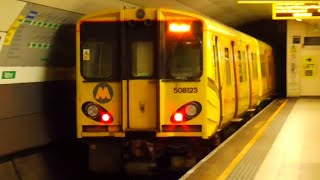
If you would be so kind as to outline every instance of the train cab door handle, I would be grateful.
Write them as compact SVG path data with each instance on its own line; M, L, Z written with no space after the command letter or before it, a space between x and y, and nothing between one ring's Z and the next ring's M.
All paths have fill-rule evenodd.
M139 102L140 111L143 113L145 112L145 103L142 101Z

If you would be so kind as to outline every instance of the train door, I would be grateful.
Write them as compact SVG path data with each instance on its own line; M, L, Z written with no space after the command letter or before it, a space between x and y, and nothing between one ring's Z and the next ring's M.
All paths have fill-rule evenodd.
M270 93L271 96L274 92L275 88L275 84L274 69L274 63L273 52L274 51L270 50L270 53L268 57L268 68L269 80L268 89Z
M259 86L262 88L261 91L261 95L264 100L267 96L267 83L266 68L267 64L266 66L267 58L267 51L264 47L260 47L259 54L260 52L260 59L259 63L261 75L261 81L259 81L261 85Z
M239 92L240 96L239 110L240 108L242 113L243 112L245 111L249 108L250 102L250 87L249 76L248 63L246 59L245 46L244 44L241 44L241 47L239 51L237 52L239 60L239 73L241 74L239 78L240 84Z
M255 108L258 102L259 92L258 70L257 66L256 47L251 47L248 45L247 44L246 51L246 58L248 63L249 75L250 81L249 79L250 87L250 108Z
M248 73L249 89L249 107L252 107L252 68L250 62L250 58L249 45L246 45L245 56L245 60L247 65Z
M267 59L266 65L266 69L267 85L267 90L269 97L271 94L272 89L272 85L271 68L272 68L271 65L271 53L272 53L269 49L267 52L267 57L266 61Z
M157 47L157 24L155 21L151 21L149 25L142 21L130 21L125 24L124 46L125 62L124 63L128 65L127 71L127 89L125 90L127 93L127 102L123 104L127 106L123 108L127 110L127 128L131 130L155 130L157 127L157 113L156 109L157 101L156 94L157 96L157 71L156 67Z
M239 100L240 100L239 93L239 69L238 65L239 61L236 54L238 47L237 48L234 41L232 41L231 43L232 53L232 60L234 65L233 68L234 75L235 91L235 109L234 116L235 118L238 114Z
M222 124L228 123L227 122L231 119L233 119L235 111L236 106L235 87L234 71L233 70L234 64L232 58L232 48L231 41L227 40L225 41L221 41L220 49L221 53L220 64L221 85L222 91L222 110L223 108L222 117Z
M235 80L236 104L236 110L234 116L237 117L241 115L248 109L249 105L249 86L247 74L247 70L245 58L245 54L244 47L239 43L237 44L232 44L233 54L234 68Z
M213 119L219 120L219 127L221 124L221 120L223 108L222 110L222 100L221 85L220 74L219 63L220 65L219 58L219 51L220 47L218 47L218 36L214 35L212 37L212 61L208 64L210 64L207 71L208 73L208 84L210 91L207 92L209 97L208 100L209 101L209 105L212 105L212 108L210 112L219 112L214 115L216 116L210 119ZM216 104L220 104L217 107Z

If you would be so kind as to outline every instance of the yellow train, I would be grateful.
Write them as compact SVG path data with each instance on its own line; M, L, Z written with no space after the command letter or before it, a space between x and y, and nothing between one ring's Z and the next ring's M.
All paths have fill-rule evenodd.
M104 11L84 16L78 21L76 29L77 49L76 77L77 95L77 138L83 138L89 145L89 168L94 171L115 172L129 162L145 163L147 168L163 165L173 167L193 165L196 160L189 160L198 158L201 144L210 143L222 129L233 122L238 121L249 111L254 110L262 101L271 97L275 90L274 62L272 48L268 45L250 36L233 29L204 16L176 10L157 8L147 8L143 9L123 9L115 11ZM174 154L172 159L162 158ZM182 160L178 158L185 155L187 159Z

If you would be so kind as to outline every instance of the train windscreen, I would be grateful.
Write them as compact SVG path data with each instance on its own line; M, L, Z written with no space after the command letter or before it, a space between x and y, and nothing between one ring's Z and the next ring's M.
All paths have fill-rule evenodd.
M203 38L202 29L202 24L200 21L180 22L172 22L168 21L166 28L166 38L165 42L166 50L166 66L169 76L175 79L186 78L186 79L193 78L199 78L202 74L202 36Z
M80 39L81 69L81 73L84 78L88 80L97 79L102 80L100 79L116 80L120 78L120 66L119 62L120 58L120 46L121 48L120 39L120 23L116 22L83 22L80 27Z
M171 75L177 78L182 77L198 77L201 73L201 44L198 42L192 42L186 41L188 42L171 42L167 44L168 52L167 56L169 64L169 71Z

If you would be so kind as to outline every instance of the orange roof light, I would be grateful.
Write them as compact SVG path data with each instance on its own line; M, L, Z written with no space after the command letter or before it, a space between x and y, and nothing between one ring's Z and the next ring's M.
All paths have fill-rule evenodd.
M190 26L189 24L181 23L170 23L169 26L169 31L174 32L189 32L191 27Z

